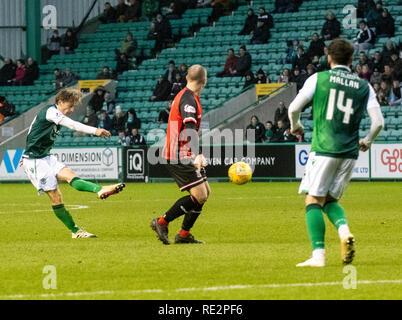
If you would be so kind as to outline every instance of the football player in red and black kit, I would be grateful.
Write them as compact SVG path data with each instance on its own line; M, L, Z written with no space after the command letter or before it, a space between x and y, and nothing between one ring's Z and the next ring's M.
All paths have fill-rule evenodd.
M184 218L181 230L175 237L175 243L203 243L194 238L190 231L201 212L203 207L209 196L210 190L205 171L206 161L202 154L198 154L198 132L200 127L202 112L202 107L199 98L201 93L207 82L207 72L205 68L199 65L195 65L189 68L187 78L187 86L177 94L172 105L169 118L166 141L161 154L162 158L166 160L166 168L177 183L181 191L188 191L190 194L179 199L163 216L153 219L151 223L151 227L157 234L160 241L167 245L170 244L168 237L168 224L184 214Z

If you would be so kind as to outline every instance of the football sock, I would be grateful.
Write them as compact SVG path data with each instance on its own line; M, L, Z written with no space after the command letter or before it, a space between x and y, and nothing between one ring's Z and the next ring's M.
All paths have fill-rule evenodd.
M322 207L318 204L311 204L306 207L306 221L308 233L312 246L313 250L320 249L325 249L325 224L324 219L322 213Z
M190 232L186 230L182 229L180 231L180 236L184 238L185 238L190 235Z
M82 191L94 193L98 193L102 188L102 187L98 185L88 181L82 179L77 177L76 177L71 180L70 185L75 189L79 191Z
M185 214L191 211L195 207L195 203L193 202L192 198L190 195L183 197L176 201L176 203L167 211L163 217L166 222L168 223Z
M203 204L201 205L197 203L196 204L193 210L186 213L184 218L182 226L182 230L188 231L189 232L192 227L201 213L203 206Z
M73 219L67 210L65 209L64 204L59 204L61 205L52 206L53 210L55 214L66 226L70 231L74 233L78 231L79 229L73 220Z
M331 223L338 229L339 229L341 225L347 225L347 221L346 216L344 209L340 206L338 202L334 201L336 202L331 202L326 204L324 207L324 211L327 215Z

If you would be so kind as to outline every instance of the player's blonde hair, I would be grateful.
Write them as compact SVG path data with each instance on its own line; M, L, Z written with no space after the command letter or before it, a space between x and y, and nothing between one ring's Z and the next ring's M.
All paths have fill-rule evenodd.
M207 73L206 69L203 66L199 65L193 65L188 69L188 73L186 78L188 82L195 82L199 84L203 84L206 81Z
M81 104L82 100L82 94L79 90L75 89L71 89L67 88L68 89L63 89L59 91L56 95L56 103L60 102L58 101L65 102L69 102L73 104L74 106L79 105Z

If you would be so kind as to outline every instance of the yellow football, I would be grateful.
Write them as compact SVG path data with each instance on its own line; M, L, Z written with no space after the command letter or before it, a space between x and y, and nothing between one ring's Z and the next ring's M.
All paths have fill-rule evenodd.
M231 181L237 185L241 185L246 183L250 181L252 177L252 170L250 166L247 163L243 162L237 162L232 165L231 166L228 171L228 175Z

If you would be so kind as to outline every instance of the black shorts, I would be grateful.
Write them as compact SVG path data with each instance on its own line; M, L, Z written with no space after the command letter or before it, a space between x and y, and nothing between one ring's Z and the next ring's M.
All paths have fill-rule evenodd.
M203 167L199 172L193 164L182 164L167 164L165 165L170 174L174 179L181 191L185 191L189 190L194 187L203 183L207 180L206 173L205 169Z

